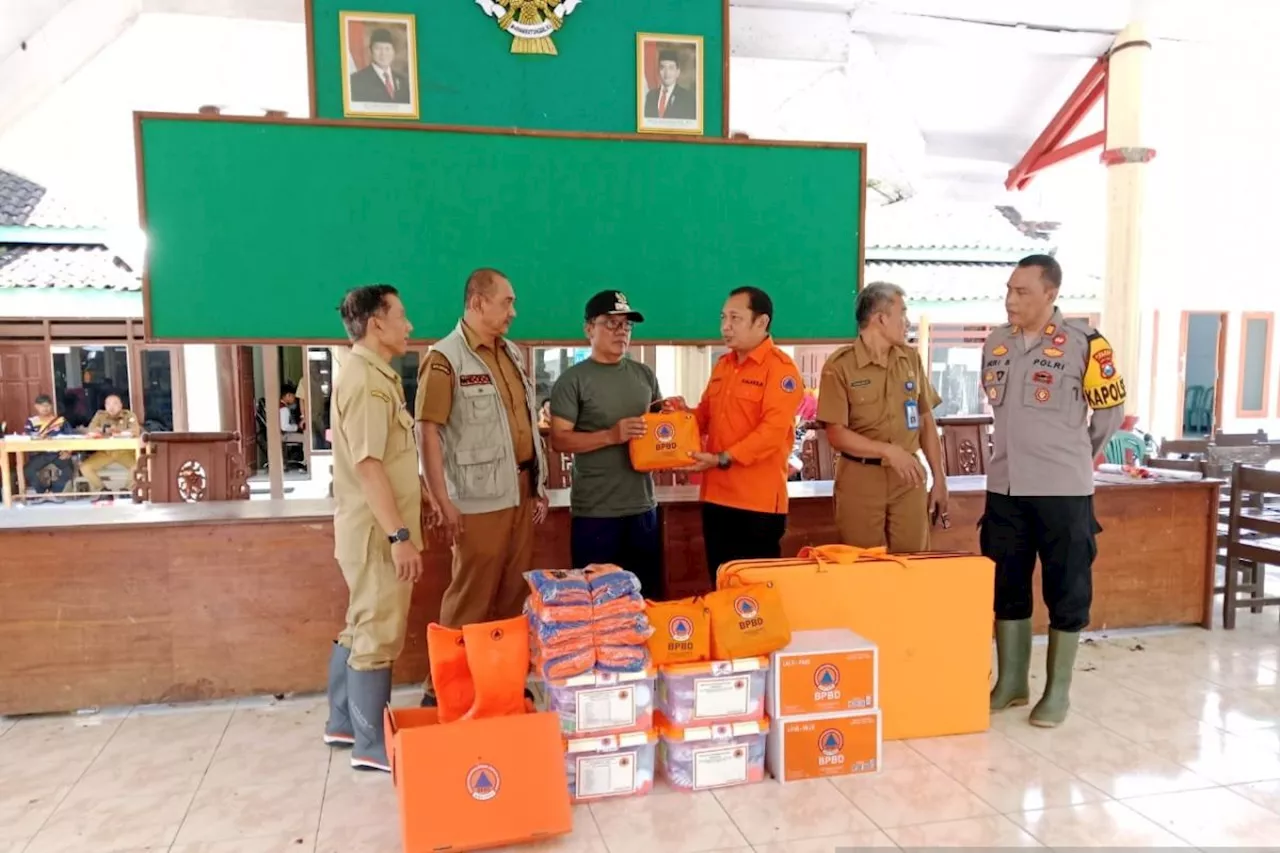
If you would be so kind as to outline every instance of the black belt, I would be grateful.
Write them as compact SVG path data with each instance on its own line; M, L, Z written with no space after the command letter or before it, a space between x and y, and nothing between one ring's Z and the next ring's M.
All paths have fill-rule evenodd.
M854 456L843 452L839 454L844 458L851 461L865 465L880 466L882 465L882 460L878 458L867 458Z

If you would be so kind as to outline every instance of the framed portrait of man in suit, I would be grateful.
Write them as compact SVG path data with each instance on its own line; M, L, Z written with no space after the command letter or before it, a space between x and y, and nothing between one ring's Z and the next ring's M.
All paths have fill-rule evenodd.
M343 11L340 15L344 117L360 118L419 119L415 17L411 14L388 14L367 12Z
M703 64L703 38L699 36L638 33L637 38L637 133L650 133L702 135L704 131Z

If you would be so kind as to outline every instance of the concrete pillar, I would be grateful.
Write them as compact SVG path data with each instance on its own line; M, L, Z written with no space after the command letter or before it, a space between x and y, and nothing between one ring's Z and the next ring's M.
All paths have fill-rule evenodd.
M1155 154L1147 139L1144 103L1151 48L1142 23L1135 21L1125 28L1114 41L1109 62L1107 98L1107 132L1103 161L1107 166L1107 259L1101 327L1114 346L1115 362L1125 380L1128 397L1125 413L1141 415L1146 412L1145 423L1150 424L1151 410L1140 404L1142 354L1151 342L1142 340L1141 258L1143 217L1148 163Z

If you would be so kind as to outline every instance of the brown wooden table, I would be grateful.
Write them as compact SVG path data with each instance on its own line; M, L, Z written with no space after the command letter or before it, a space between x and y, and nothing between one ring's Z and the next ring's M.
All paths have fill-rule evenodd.
M109 437L67 436L37 440L11 436L0 441L0 483L3 489L3 504L5 508L11 508L15 499L26 500L24 462L26 454L70 452L90 452L120 450L134 451L135 461L143 446L143 439L139 437ZM11 478L10 467L11 456L15 464L17 483L16 490Z
M347 592L333 557L330 501L287 500L168 505L34 508L0 515L0 714L64 711L87 707L323 690L330 642L343 623ZM1218 483L1099 484L1095 506L1102 527L1094 583L1093 629L1189 624L1210 626ZM659 488L668 597L697 594L709 587L695 487ZM395 669L398 684L419 681L425 674L425 627L436 616L449 573L449 552L438 547L428 553L426 577L414 591L406 651ZM836 542L829 481L791 483L792 504L784 554L803 546ZM975 552L985 484L982 477L951 477L951 530L936 532L934 548ZM569 568L567 492L553 492L550 519L536 538L535 563L544 568ZM1037 629L1044 629L1044 609L1037 603Z

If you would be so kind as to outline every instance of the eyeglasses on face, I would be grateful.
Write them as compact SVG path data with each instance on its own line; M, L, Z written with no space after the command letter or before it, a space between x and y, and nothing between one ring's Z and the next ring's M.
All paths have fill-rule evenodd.
M626 318L608 317L597 319L597 322L608 330L613 332L622 331L631 331L633 327L632 321Z

